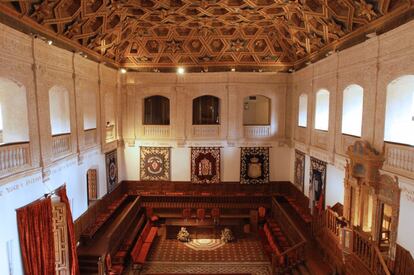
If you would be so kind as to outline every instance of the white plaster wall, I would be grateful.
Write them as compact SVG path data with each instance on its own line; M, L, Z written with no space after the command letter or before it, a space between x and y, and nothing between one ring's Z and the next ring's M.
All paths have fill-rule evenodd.
M332 206L336 204L338 202L342 204L344 203L344 185L343 183L345 175L345 171L338 168L332 165L328 164L327 167L326 191L326 201L325 205L328 206Z
M413 256L414 254L414 240L413 236L414 228L414 220L413 216L414 210L414 180L410 180L405 178L401 178L399 179L401 191L399 222L398 229L397 242L406 249L410 251Z
M187 147L181 148L176 148L172 147L170 152L171 156L171 181L182 181L187 182L191 181L191 148ZM290 177L290 162L285 160L290 158L290 149L287 147L276 147L274 148L270 148L269 154L270 154L269 164L270 170L270 181L289 181ZM240 147L223 147L221 150L221 172L220 176L222 182L236 182L240 181ZM140 180L139 172L140 162L140 147L134 146L136 147L125 147L124 153L126 174L125 175L126 180Z
M2 221L2 226L0 226L0 274L9 274L7 247L7 242L11 240L13 245L12 251L13 267L13 274L23 274L21 263L17 224L16 219L16 209L24 206L65 184L74 219L78 218L87 208L87 189L86 174L88 169L98 169L98 196L101 197L106 193L106 184L104 156L96 149L84 154L82 163L78 164L77 158L72 158L59 163L51 168L51 173L48 180L43 183L42 173L39 171L25 177L21 177L17 179L0 186L0 205Z

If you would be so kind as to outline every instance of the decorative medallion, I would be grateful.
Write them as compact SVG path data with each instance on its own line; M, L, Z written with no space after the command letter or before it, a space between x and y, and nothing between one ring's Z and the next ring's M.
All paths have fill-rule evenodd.
M105 154L106 169L107 177L107 191L108 193L112 191L114 189L118 182L118 178L117 159L117 150L115 150Z
M240 183L245 184L261 184L269 182L269 148L253 147L247 148L241 148L241 170Z
M304 188L305 164L305 154L302 152L298 150L295 150L295 168L294 173L295 171L294 180L294 185L302 192L304 192Z
M191 149L191 181L194 183L220 183L220 147L196 147Z
M146 181L170 181L170 147L141 147L140 152L140 179Z

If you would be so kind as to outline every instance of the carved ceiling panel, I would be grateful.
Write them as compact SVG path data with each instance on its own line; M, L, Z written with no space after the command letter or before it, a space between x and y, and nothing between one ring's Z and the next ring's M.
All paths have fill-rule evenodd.
M27 24L36 22L41 29L56 36L71 40L80 51L91 50L104 59L111 60L119 66L141 68L167 68L179 65L202 68L218 66L227 67L271 68L275 70L285 70L306 62L322 52L323 54L336 49L338 42L351 39L360 30L399 15L412 8L411 0L223 0L49 0L47 1L29 1L1 2L0 7L1 11Z

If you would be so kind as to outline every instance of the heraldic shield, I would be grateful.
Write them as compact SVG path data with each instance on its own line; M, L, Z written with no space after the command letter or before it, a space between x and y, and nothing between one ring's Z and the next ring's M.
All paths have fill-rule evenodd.
M220 147L193 147L191 150L191 181L194 183L220 183Z
M255 147L249 147L247 148L241 148L241 170L240 183L245 184L260 184L269 182L269 148Z

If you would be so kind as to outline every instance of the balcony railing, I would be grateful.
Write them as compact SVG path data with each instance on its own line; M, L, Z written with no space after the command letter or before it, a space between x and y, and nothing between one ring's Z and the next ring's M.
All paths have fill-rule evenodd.
M71 139L71 135L70 133L68 134L64 134L52 136L52 146L53 158L59 158L71 153L72 146Z
M193 136L199 138L215 138L219 137L219 133L220 125L193 125Z
M170 137L170 126L168 125L144 125L144 136L150 138L166 138Z
M270 137L271 133L270 128L270 126L263 126L258 125L254 126L244 126L244 137L247 138L261 138Z
M30 142L21 142L23 143L6 144L0 145L0 173L2 174L8 172L8 171L17 169L29 164L30 164Z
M385 143L385 156L384 170L389 170L389 171L398 173L411 178L414 178L414 148L413 146L397 144L393 143Z
M96 144L97 140L97 130L95 129L89 129L84 131L84 142L85 146L91 146Z

